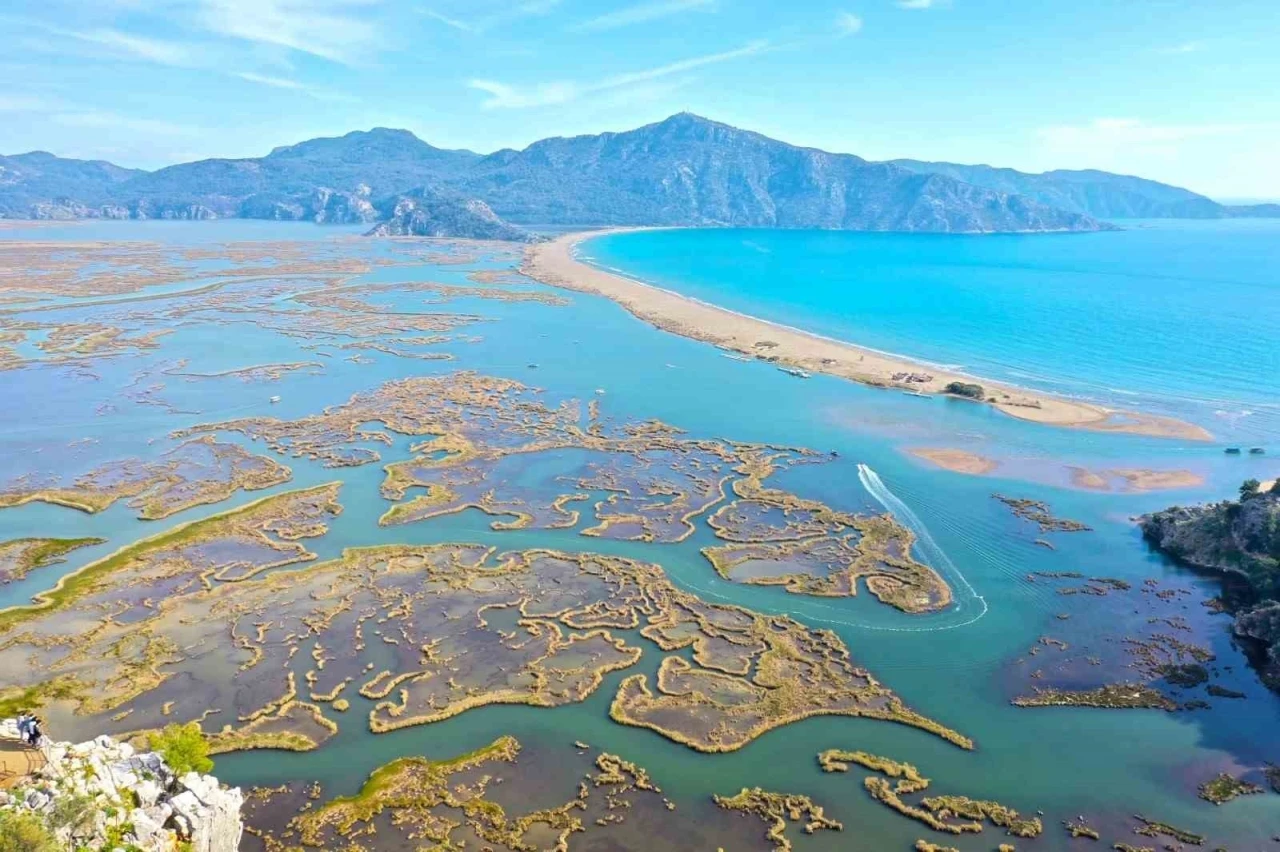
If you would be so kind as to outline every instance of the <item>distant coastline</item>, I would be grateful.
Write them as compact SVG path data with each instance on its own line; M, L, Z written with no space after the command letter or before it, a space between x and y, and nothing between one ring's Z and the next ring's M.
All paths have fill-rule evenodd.
M1211 433L1197 425L1173 418L1109 408L1101 405L1056 396L950 371L896 354L887 353L740 313L594 267L576 257L575 248L588 239L642 228L617 228L566 234L527 248L521 272L548 285L600 295L615 301L637 317L661 329L712 344L743 355L765 359L784 367L833 375L873 386L930 394L946 394L949 385L981 385L981 402L1019 419L1063 427L1200 441L1212 441Z

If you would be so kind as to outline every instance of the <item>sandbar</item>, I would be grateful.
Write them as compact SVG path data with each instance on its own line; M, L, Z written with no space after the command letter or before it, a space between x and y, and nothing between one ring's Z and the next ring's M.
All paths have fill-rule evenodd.
M906 450L913 456L924 459L946 470L973 475L984 475L992 472L999 467L999 463L987 457L961 449L919 447Z
M608 229L568 234L528 247L520 272L545 284L600 295L613 300L639 318L663 330L713 344L729 351L767 359L783 366L834 375L873 386L930 394L945 394L949 383L982 383L983 400L1008 415L1025 420L1057 426L1202 441L1212 440L1212 435L1202 427L1169 417L1111 409L1097 404L1053 396L940 369L930 365L749 316L591 266L575 257L574 249L584 240L628 229Z
M1096 470L1073 466L1068 468L1071 475L1071 484L1076 487L1091 490L1108 491L1112 490L1112 481L1117 480L1120 484L1120 490L1135 492L1178 489L1194 487L1204 483L1204 477L1192 471L1186 470L1162 470L1127 468Z

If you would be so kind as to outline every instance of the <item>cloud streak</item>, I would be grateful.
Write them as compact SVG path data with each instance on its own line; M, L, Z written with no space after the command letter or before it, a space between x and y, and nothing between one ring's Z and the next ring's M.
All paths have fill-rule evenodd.
M490 80L476 79L469 82L469 87L490 95L481 105L484 109L515 109L557 105L567 103L585 96L651 82L662 78L761 53L769 49L769 41L757 40L733 50L694 57L643 70L614 75L595 83L582 83L566 81L546 83L530 87L521 87Z
M431 19L444 24L449 27L463 32L474 33L478 32L476 26L465 21L447 16L439 12L428 9L423 9L422 14Z
M58 31L58 34L103 48L112 53L164 65L175 66L183 66L191 64L193 49L186 45L132 35L111 29L98 29L84 32L72 31Z
M578 23L569 28L572 32L586 33L601 32L662 19L681 14L697 11L714 11L716 7L716 0L653 0L622 8Z
M381 33L368 13L377 4L376 0L203 0L195 20L199 25L218 35L253 43L282 47L340 64L357 65L382 42Z
M259 74L252 72L236 72L235 76L245 81L273 88L301 91L307 88L304 84L291 79Z
M561 5L562 0L525 0L525 2L505 6L499 11L466 19L446 14L434 9L421 9L421 13L427 17L455 30L477 35L482 34L492 29L525 19L544 16L549 14Z

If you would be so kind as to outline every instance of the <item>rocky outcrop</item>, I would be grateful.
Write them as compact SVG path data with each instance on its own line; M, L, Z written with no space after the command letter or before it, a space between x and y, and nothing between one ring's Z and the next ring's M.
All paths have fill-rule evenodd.
M1200 568L1229 575L1247 586L1250 593L1258 597L1270 597L1280 593L1280 495L1274 488L1266 494L1257 492L1257 482L1243 486L1241 499L1189 507L1177 506L1145 516L1139 520L1145 537L1159 550L1182 561Z
M177 777L158 753L136 753L130 745L103 736L80 744L46 743L41 748L47 764L6 792L0 790L0 810L25 811L47 822L56 811L62 824L48 826L65 849L102 850L121 847L149 852L173 852L180 849L196 852L236 852L244 829L240 814L243 798L239 788L226 789L214 777L193 772ZM16 719L0 721L0 739L18 740ZM72 819L66 817L74 802L83 802L84 810Z
M317 223L364 223L376 221L379 215L370 200L370 186L361 183L353 192L343 192L324 187L318 188L313 194L310 205L310 218Z
M407 236L446 237L527 242L532 239L530 234L503 221L484 202L474 199L466 199L425 189L421 189L385 200L378 206L387 218L367 233L371 236Z
M1234 634L1250 646L1251 656L1267 686L1280 692L1280 517L1280 493L1275 486L1268 493L1259 492L1256 480L1241 486L1241 499L1190 507L1175 506L1139 519L1144 536L1155 549L1195 568L1218 575L1223 579L1223 605L1235 615Z
M1257 661L1259 670L1263 680L1272 690L1280 691L1280 602L1269 600L1253 606L1237 614L1233 629L1234 634L1241 639L1255 644L1261 653Z

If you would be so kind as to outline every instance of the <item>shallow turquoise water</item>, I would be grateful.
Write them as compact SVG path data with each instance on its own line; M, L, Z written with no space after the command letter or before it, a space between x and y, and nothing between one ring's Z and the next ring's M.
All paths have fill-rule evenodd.
M966 753L917 730L858 719L816 718L771 732L738 752L709 758L647 731L616 725L606 715L618 673L586 702L554 709L484 707L440 723L372 737L356 723L369 708L357 697L338 738L313 754L251 753L219 757L218 773L245 786L316 777L332 792L351 792L374 767L403 754L449 756L512 732L524 741L563 744L582 738L644 764L678 804L756 784L812 795L848 827L842 834L797 835L797 849L907 849L925 830L865 798L858 773L833 777L818 772L813 755L825 748L860 748L914 762L945 792L998 799L1024 811L1046 810L1046 836L1019 849L1072 849L1056 821L1083 812L1118 839L1123 816L1138 811L1214 835L1234 849L1261 849L1280 824L1280 796L1254 796L1218 809L1194 797L1194 783L1225 767L1255 767L1280 757L1280 701L1261 688L1228 636L1225 617L1209 617L1198 602L1214 588L1146 551L1128 517L1166 504L1228 494L1245 475L1273 476L1280 459L1224 458L1220 447L1053 429L1015 421L983 406L876 391L824 376L800 382L767 365L726 360L712 347L654 330L608 301L574 294L569 307L462 299L439 308L408 292L387 297L401 310L475 311L489 319L468 331L484 336L477 344L444 344L456 362L421 362L372 353L372 364L325 358L323 376L295 374L271 384L245 384L233 379L181 381L161 371L179 357L189 359L188 369L211 372L271 361L313 360L317 352L260 326L253 314L216 325L211 317L187 320L153 353L99 361L93 378L48 365L0 373L0 394L24 405L0 417L0 480L31 470L75 472L110 458L158 453L170 445L169 431L197 423L249 415L304 416L396 377L470 369L543 386L549 399L599 397L605 415L621 421L658 417L692 434L838 450L838 461L789 472L779 484L846 509L881 509L859 475L859 463L869 466L937 544L920 558L949 561L987 605L930 616L906 617L867 598L816 600L720 581L697 549L709 541L705 533L676 546L582 539L574 530L495 532L478 512L388 529L375 523L388 504L378 496L379 465L334 471L291 458L294 480L276 491L343 478L343 513L313 549L327 558L350 546L397 542L479 541L505 548L544 546L615 553L660 562L677 584L697 593L837 630L857 660L921 712L973 736L979 749ZM1196 590L1180 610L1206 630L1227 685L1250 696L1192 713L1020 710L1007 703L1020 685L1015 661L1044 634L1061 634L1064 600L1026 577L1035 571L1069 570ZM67 569L158 530L261 497L259 492L155 522L137 521L123 505L95 517L44 505L0 511L0 540L25 535L103 535L109 543L71 556ZM1065 489L1064 463L1191 467L1206 476L1206 485L1170 494L1098 494ZM1009 477L978 479L935 470L903 454L906 445L967 442L998 448L1013 466ZM1057 551L1036 547L1026 528L989 496L995 490L1048 500L1058 514L1088 522L1096 532L1056 538ZM482 263L383 269L366 276L367 281L434 280L458 283ZM1076 632L1117 630L1146 616L1080 602ZM166 238L256 238L236 222L174 227ZM162 382L170 410L126 402L121 390L139 379ZM57 567L0 589L0 604L16 603L56 580ZM515 465L509 476L519 488L549 488L552 475L574 472L567 456L564 471ZM1001 842L990 829L979 838L932 837L972 852ZM49 311L41 320L98 316L96 307ZM1023 253L1057 252L1071 237L1023 245ZM684 238L709 241L694 254L709 255L726 232L704 232ZM104 399L122 403L117 411L99 416L93 412ZM100 443L72 451L66 445L85 436ZM312 238L319 229L295 225L299 238Z
M1124 231L1088 234L967 236L750 230L677 230L616 234L592 240L581 247L581 255L599 265L728 308L837 338L958 368L972 374L1194 419L1229 441L1274 441L1280 438L1280 375L1275 346L1280 337L1280 220L1243 220L1220 222L1130 222Z

